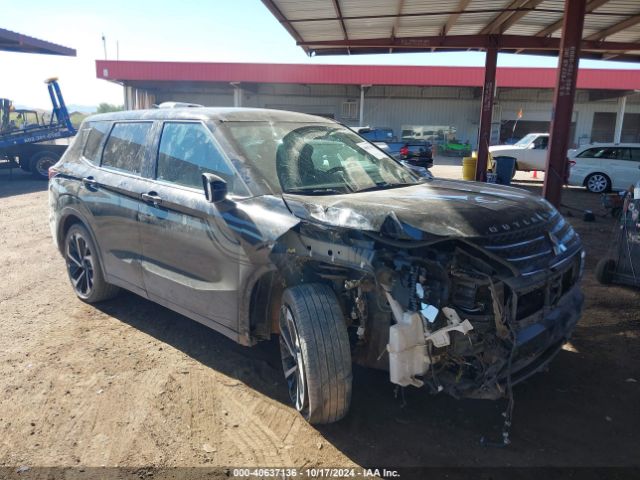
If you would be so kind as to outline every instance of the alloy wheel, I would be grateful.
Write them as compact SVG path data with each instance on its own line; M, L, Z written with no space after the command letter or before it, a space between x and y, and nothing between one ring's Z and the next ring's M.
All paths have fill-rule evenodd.
M589 177L587 183L587 187L589 191L596 193L600 193L604 192L607 188L608 182L607 178L601 174L594 174Z
M92 253L86 240L79 233L75 233L68 238L66 249L67 270L75 291L80 297L87 297L91 294L94 283L94 266Z
M304 370L304 364L301 350L299 337L292 312L288 306L284 306L279 320L280 332L280 349L284 373L288 388L290 397L297 410L301 412L306 409L307 405L306 398L306 380Z

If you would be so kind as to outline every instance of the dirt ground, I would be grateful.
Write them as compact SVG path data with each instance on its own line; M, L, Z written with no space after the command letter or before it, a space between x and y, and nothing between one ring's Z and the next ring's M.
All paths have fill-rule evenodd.
M578 209L593 208L598 217L594 223L584 223L580 211L561 208L583 238L588 254L585 277L586 309L568 349L558 355L548 372L537 375L515 389L515 411L511 446L502 449L482 447L480 436L499 437L504 401L457 401L446 396L429 396L421 390L406 389L404 406L384 373L362 369L354 371L354 393L350 414L338 424L316 428L306 424L288 404L275 342L247 350L201 325L127 292L113 301L94 307L77 301L68 283L62 260L52 244L49 231L46 184L14 170L11 182L6 172L0 172L0 466L115 466L167 468L177 466L237 467L258 466L387 467L512 466L640 466L640 291L622 287L603 287L596 282L593 272L598 258L606 252L614 222L603 216L598 197L576 188L565 192L564 204ZM526 182L520 184L539 191L540 183Z

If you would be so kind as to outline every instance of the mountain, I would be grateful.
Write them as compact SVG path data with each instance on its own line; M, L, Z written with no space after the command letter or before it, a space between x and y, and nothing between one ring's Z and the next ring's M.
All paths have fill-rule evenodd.
M93 105L88 105L68 104L67 108L69 112L78 112L86 114L95 113L97 109L97 106Z
M97 106L86 105L72 104L67 104L67 108L68 112L79 112L84 114L88 114L95 113L97 109ZM32 108L26 105L20 104L14 104L14 108L19 109L35 110L42 113L45 112L50 113L51 108L46 109L40 108Z

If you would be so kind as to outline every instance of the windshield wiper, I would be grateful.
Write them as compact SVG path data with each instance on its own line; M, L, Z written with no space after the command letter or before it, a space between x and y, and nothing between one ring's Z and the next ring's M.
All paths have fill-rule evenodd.
M419 182L413 183L404 182L398 183L388 183L380 183L373 186L361 189L354 191L357 193L371 191L387 189L395 188L400 187L416 185Z
M343 194L347 192L338 190L334 188L310 187L308 188L301 188L287 189L284 193L294 194L313 195L324 195Z

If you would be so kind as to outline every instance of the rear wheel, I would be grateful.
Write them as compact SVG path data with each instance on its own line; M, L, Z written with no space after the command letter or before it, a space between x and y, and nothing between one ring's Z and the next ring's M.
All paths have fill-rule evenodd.
M608 285L612 283L613 277L616 267L616 260L609 258L601 258L596 266L595 275L598 282L604 285Z
M324 284L305 284L285 289L279 320L281 355L284 373L291 400L298 411L312 424L324 424L338 421L347 413L350 404L352 381L350 346L344 318L333 290Z
M31 158L29 164L29 170L31 171L32 175L39 179L48 179L48 169L52 166L60 159L59 155L53 152L45 151L34 154Z
M83 302L94 303L112 298L118 293L119 288L106 282L103 273L99 260L96 248L87 229L79 224L74 224L69 229L65 238L65 248L64 253L69 278L75 293Z
M592 173L587 177L585 181L585 185L588 191L595 193L602 193L610 191L611 187L611 181L608 176L602 173Z

